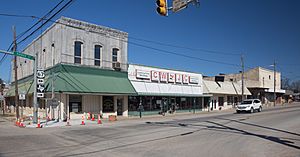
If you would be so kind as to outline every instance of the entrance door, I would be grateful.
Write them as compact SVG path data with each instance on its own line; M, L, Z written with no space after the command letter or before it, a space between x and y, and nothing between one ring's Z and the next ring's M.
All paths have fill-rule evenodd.
M118 97L117 102L117 115L123 115L123 99L121 98L120 100Z
M81 106L79 102L70 102L69 111L71 112L75 112L76 113L80 112L80 106Z

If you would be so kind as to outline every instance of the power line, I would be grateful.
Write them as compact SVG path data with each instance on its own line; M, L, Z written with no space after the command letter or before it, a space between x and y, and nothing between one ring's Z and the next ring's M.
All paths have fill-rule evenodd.
M200 51L213 54L229 55L234 56L240 56L240 54L238 53L231 53L219 51L210 50L197 48L193 48L184 46L180 46L167 43L165 43L154 41L149 40L140 38L132 37L127 37L130 39L137 40L141 41L155 44L160 45L171 47L177 48L190 50L193 51L198 51L198 52Z
M45 18L53 12L64 0L61 0L59 3L46 14L43 17L43 18L40 18L38 22L37 22L28 29L22 33L17 36L16 40L17 40L27 33L28 32L38 24L42 21L42 19ZM26 17L33 18L37 18L37 16L28 15L24 15L12 14L0 13L0 16L18 17L22 17L22 18ZM4 54L1 59L0 61L0 65L1 65L3 61L7 58L7 54ZM13 42L12 42L7 50L8 51L10 50L13 44Z
M174 52L168 51L169 50L160 49L153 47L145 45L130 41L128 41L114 37L108 36L106 36L106 37L125 42L128 42L130 44L141 47L153 50L167 54L170 54L187 58L192 59L200 60L202 61L214 63L226 65L237 67L240 67L240 65L236 64L228 63L220 61L211 60L197 57L195 57L187 55ZM76 28L80 28L75 26L63 23L59 21L54 21L50 18L45 22L49 22L50 21L54 23L60 24L71 27ZM24 41L25 40L34 33L34 32L28 36L18 43L18 44ZM181 46L177 46L178 48ZM195 50L197 49L192 49ZM95 33L97 33L96 31ZM101 33L100 35L102 35ZM171 46L170 44L169 46ZM174 44L173 46L175 46ZM183 48L182 46L181 48Z
M33 35L35 33L51 20L53 18L58 14L70 4L72 4L70 3L74 1L73 0L69 0L66 4L55 13L48 19L46 19L46 22L45 22L37 28L27 36L23 39L16 44L19 44L23 42ZM43 17L42 20L44 20Z
M170 54L183 57L193 59L199 60L207 62L215 63L220 64L232 66L236 67L240 67L240 65L236 64L229 63L218 61L205 59L197 57L195 57L187 55L174 52L173 52L166 50L156 48L140 44L132 42L127 42L130 43L133 45L139 46L142 47L149 49L151 49L157 51L162 52L166 54Z
M28 29L19 35L17 36L17 40L20 38L32 29L37 25L45 18L51 14L60 4L64 2L64 0L61 0L60 2L47 13L41 18L33 25ZM32 16L34 18L38 18L36 16Z
M60 12L64 9L68 7L71 2L73 2L73 0L71 0L67 3L59 10L52 16L48 19L45 18L50 15L64 0L61 0L58 4L47 13L41 18L40 18L36 16L24 15L8 14L0 14L0 15L5 16L21 17L25 17L36 18L40 20L37 22L28 29L19 35L17 36L17 40L19 39L28 32L42 21L44 20L48 20L46 22L41 25L41 26L36 29L29 35L25 37L22 41L17 43L17 44L21 44L19 43L23 42L31 36L37 31L41 28L48 22L53 18ZM7 54L6 54L1 58L0 62L0 66L2 63L6 58ZM13 42L12 42L7 51L9 51L9 50L13 44Z

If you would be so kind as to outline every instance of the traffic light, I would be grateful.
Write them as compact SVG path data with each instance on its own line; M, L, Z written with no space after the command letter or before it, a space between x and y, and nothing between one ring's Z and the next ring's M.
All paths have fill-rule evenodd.
M158 0L156 1L157 7L157 13L161 15L162 16L167 16L168 15L167 0Z

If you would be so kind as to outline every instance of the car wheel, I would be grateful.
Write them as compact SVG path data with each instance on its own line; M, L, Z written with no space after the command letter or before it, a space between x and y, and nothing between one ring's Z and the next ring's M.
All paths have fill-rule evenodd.
M262 107L260 106L258 110L258 112L261 112L262 111Z
M250 113L254 113L254 111L253 106L250 111Z
M237 110L236 113L239 114L240 112L241 111Z

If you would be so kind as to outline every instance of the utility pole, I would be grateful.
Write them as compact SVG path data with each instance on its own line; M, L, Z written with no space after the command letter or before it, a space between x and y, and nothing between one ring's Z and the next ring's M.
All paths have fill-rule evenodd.
M244 99L244 61L243 54L241 54L241 61L242 75L242 102Z
M273 69L274 67L274 107L276 104L276 63L274 59Z
M16 118L19 119L19 101L18 97L19 99L18 94L18 84L17 69L17 56L14 56L14 72L15 76L14 74L15 86L15 98L16 114ZM17 48L16 37L16 33L15 26L13 26L13 37L14 41L13 52L16 52Z
M35 56L34 65L34 69L33 67L34 73L34 93L33 102L34 106L33 111L33 123L37 123L38 115L38 106L39 108L37 97L37 72L38 56L38 52L36 52Z

